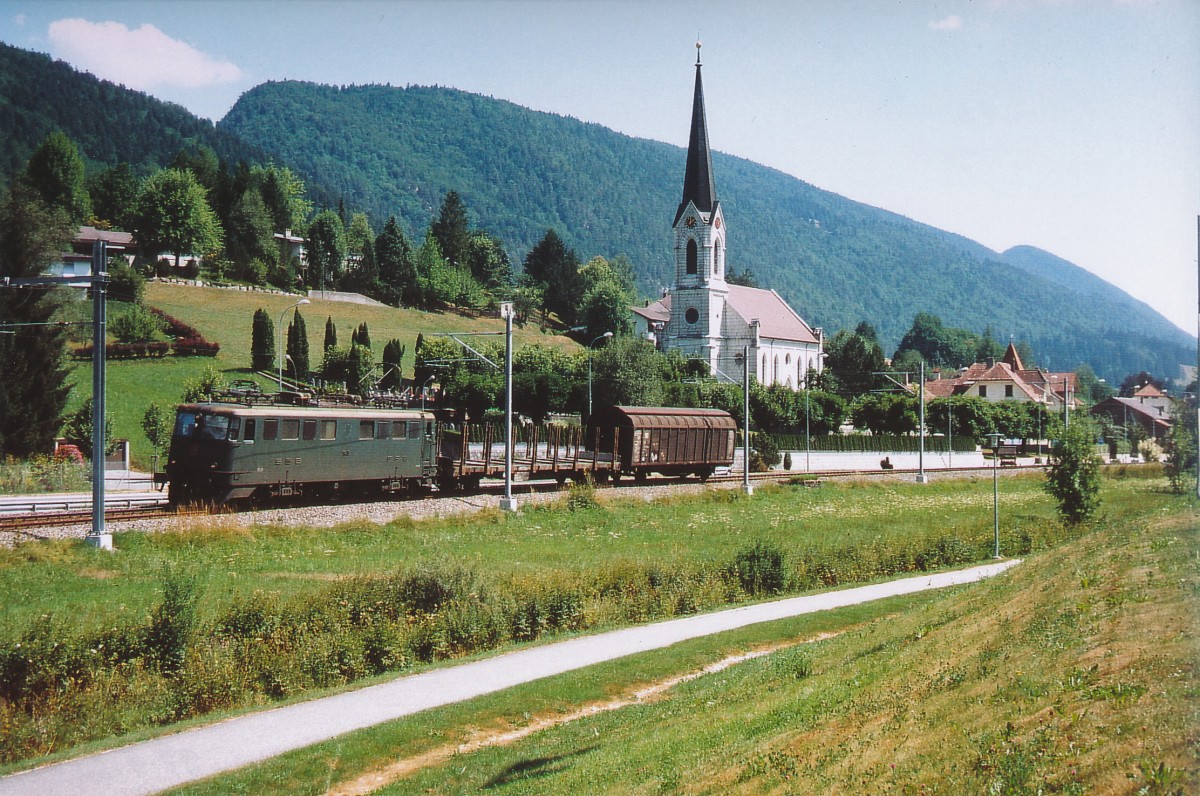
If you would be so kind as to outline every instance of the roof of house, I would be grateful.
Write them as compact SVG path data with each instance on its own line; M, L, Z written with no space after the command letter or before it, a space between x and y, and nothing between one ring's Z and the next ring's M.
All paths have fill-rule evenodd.
M114 246L132 246L133 238L132 233L112 230L101 230L91 226L81 226L76 235L73 242L79 244L101 241Z
M657 300L644 307L633 307L632 311L636 314L650 321L666 323L670 319L669 298L665 296L663 300Z
M1133 397L1138 398L1155 398L1166 397L1165 393L1152 383L1148 383L1134 392Z
M1117 411L1163 424L1169 425L1171 421L1170 408L1152 404L1146 404L1135 398L1117 397L1111 397L1095 405L1090 412L1094 414L1106 413L1112 416Z

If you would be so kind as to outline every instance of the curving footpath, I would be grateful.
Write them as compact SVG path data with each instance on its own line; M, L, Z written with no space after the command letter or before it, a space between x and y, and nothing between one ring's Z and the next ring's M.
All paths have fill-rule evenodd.
M967 569L752 605L542 645L475 662L400 678L389 682L307 702L240 717L124 747L0 778L0 796L11 794L58 794L101 793L111 796L151 794L260 761L349 732L595 664L742 627L907 594L975 582L1001 573L1021 562L1017 558Z

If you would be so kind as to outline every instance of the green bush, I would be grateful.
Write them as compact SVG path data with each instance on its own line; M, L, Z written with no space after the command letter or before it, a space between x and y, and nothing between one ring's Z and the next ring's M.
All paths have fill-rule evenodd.
M735 556L732 565L732 571L743 591L749 595L777 594L783 591L786 585L785 558L783 551L773 544L765 541L757 541L752 545L739 551Z

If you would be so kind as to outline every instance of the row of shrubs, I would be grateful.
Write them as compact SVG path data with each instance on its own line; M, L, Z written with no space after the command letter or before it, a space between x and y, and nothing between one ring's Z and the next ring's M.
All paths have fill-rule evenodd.
M811 436L807 441L810 450L824 452L865 452L869 453L914 452L919 450L920 442L917 436L895 435L832 434ZM802 435L772 435L779 450L806 450L806 438ZM929 452L945 452L951 448L946 437L934 437L926 436L924 442L924 449ZM977 449L975 440L968 437L953 437L952 444L954 452L973 452Z
M123 359L158 358L166 356L169 351L176 356L202 356L215 357L220 349L219 343L211 342L201 338L178 339L171 343L161 341L105 344L106 359L116 360ZM74 358L86 361L92 357L94 348L90 343L72 349Z
M82 635L54 617L43 617L0 646L0 763L27 758L88 740L231 708L267 703L314 689L344 685L361 678L556 634L684 615L750 599L968 563L988 557L991 538L965 539L953 533L937 533L918 539L850 545L838 548L785 551L771 542L756 542L723 562L705 561L669 566L625 560L594 571L488 581L465 567L445 566L344 580L303 596L288 598L261 592L235 601L206 623L197 620L198 590L194 580L171 571L164 574L161 600L146 619ZM1026 553L1036 540L1027 536L1005 542L1012 554Z

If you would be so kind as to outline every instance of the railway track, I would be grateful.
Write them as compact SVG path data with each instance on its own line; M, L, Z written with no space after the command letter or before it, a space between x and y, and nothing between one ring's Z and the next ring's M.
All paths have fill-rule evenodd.
M92 513L90 509L71 509L71 510L0 516L0 532L24 533L38 528L57 527L92 523ZM163 505L106 508L105 515L106 522L113 522L201 515L210 513L210 509L203 507L175 507Z
M37 537L37 529L89 524L93 520L90 508L82 506L68 510L50 511L26 514L0 515L0 531ZM749 474L752 484L779 482L810 482L815 485L831 480L855 478L908 478L917 476L917 469L894 470L846 470L753 472ZM219 511L232 513L231 509L206 505L180 506L157 504L108 508L105 513L106 522L117 522L208 515ZM623 477L618 483L596 484L597 489L615 489L699 483L699 479L691 476L683 478L653 478L643 482ZM521 493L560 491L561 487L553 480L519 481L513 485ZM927 474L938 476L989 475L992 467L963 467L926 470ZM713 475L704 483L723 485L739 484L744 480L741 471L722 475ZM502 494L502 484L488 481L476 494ZM1001 473L1012 473L1043 469L1043 464L1002 468ZM310 507L314 504L298 503L290 506L282 505L275 507L281 509ZM413 496L407 500L421 500L425 497Z

